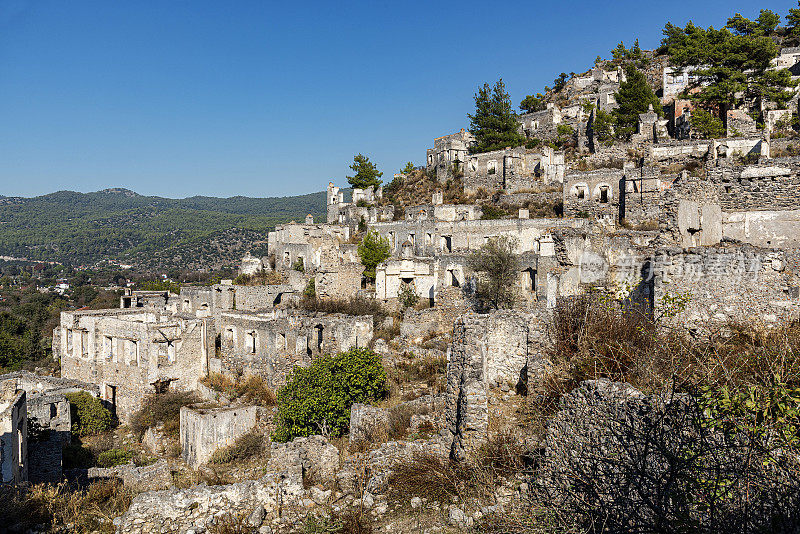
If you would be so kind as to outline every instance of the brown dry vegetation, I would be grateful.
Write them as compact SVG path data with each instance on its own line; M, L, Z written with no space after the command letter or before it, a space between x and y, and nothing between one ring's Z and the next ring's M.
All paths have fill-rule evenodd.
M490 438L481 448L474 457L464 461L458 462L430 453L418 453L394 465L389 480L390 498L396 502L404 502L415 496L441 502L448 502L454 497L464 500L491 497L500 479L515 474L523 469L526 452L520 442L508 433L501 433Z
M193 392L169 391L161 394L151 394L145 397L141 408L133 415L130 425L132 431L140 438L147 429L162 424L164 432L173 436L178 436L180 421L180 408L189 405L199 402L199 398Z
M108 480L90 484L86 489L77 490L64 483L55 485L45 484L35 485L28 489L13 490L5 487L6 492L0 499L0 515L3 519L3 525L0 530L13 526L32 528L38 525L53 527L56 532L75 532L79 533L98 532L114 532L113 518L123 514L129 506L134 496L133 492L122 486L121 482Z
M600 378L626 382L646 393L661 391L667 387L679 391L693 391L702 386L727 387L733 392L751 386L771 385L778 375L786 384L800 384L800 323L793 322L774 329L761 331L745 325L730 324L697 338L684 331L660 326L650 318L634 310L623 310L619 304L597 294L588 294L559 303L554 312L552 326L553 347L548 355L549 363L540 381L530 392L527 413L541 427L556 408L559 397L576 387L581 381Z
M443 184L437 181L435 174L431 175L421 170L417 170L398 181L393 181L384 188L383 204L392 204L395 208L395 219L403 218L405 207L431 203L433 194L440 189L443 193L444 202L448 204L468 204L474 201L476 197L464 194L463 184L460 178L449 180Z
M262 377L254 375L249 375L244 377L240 377L235 380L227 376L220 373L213 372L199 380L205 385L210 388L223 394L231 400L240 399L245 402L250 404L254 404L267 407L275 405L277 401L274 391L270 388Z
M239 285L253 286L270 285L277 285L284 284L286 281L285 277L282 272L274 271L268 271L264 270L251 275L247 274L243 274L236 277L233 281L234 284Z

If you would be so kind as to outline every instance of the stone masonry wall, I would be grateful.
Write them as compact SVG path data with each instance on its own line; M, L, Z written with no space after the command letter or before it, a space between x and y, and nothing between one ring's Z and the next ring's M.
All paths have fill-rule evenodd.
M689 299L687 307L669 320L682 326L731 321L766 326L774 325L783 320L796 319L800 314L800 300L798 296L797 255L771 249L764 249L748 245L727 245L694 248L684 251L677 249L662 249L655 254L652 260L655 277L654 290L657 316L668 308L669 301L663 299L685 294Z
M201 406L183 406L180 411L180 438L183 460L189 465L195 468L207 462L217 449L230 445L238 438L246 434L256 426L263 415L263 409L256 406L238 406L219 408L205 408Z

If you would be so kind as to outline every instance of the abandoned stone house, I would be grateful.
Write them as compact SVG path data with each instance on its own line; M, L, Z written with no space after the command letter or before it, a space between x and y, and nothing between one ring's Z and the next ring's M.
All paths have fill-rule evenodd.
M62 446L71 442L71 418L70 405L65 394L79 392L86 392L94 396L99 396L99 388L95 385L80 381L48 376L40 376L28 371L18 371L0 376L0 389L7 391L24 391L26 398L26 410L28 431L25 441L27 463L27 480L33 483L45 482L54 483L60 482L62 478Z
M357 317L340 314L327 314L307 312L300 310L278 310L270 313L224 312L215 318L219 335L216 344L218 350L210 363L211 370L234 376L249 374L261 376L272 386L283 385L286 377L296 365L308 365L313 357L323 354L330 354L359 347L366 347L373 337L372 316Z
M257 285L253 286L235 285L228 281L224 283L207 286L182 286L180 292L180 307L174 311L194 315L200 318L205 317L210 317L219 312L233 310L267 310L284 303L291 301L296 295L296 284Z
M530 139L536 138L542 140L551 140L556 138L558 134L557 127L562 121L562 113L558 106L552 103L548 103L545 110L521 114L517 117L520 124L520 133Z
M433 148L428 149L426 153L426 169L430 172L435 171L438 181L442 183L463 173L463 169L458 169L459 165L467 161L470 150L476 143L474 136L463 128L458 132L435 138Z
M352 232L356 232L361 224L370 224L381 221L393 220L394 216L394 205L378 206L377 203L383 198L382 187L371 187L366 189L354 188L352 192L352 198L350 202L345 202L345 193L338 187L334 186L333 182L329 182L327 190L327 223L348 226Z
M207 374L209 361L214 345L214 333L212 320L184 314L171 314L152 308L109 310L83 310L62 312L60 325L53 331L53 356L60 360L62 377L86 381L100 386L100 396L124 423L138 409L145 395L171 387L180 390L193 390L199 378Z
M183 460L191 467L196 468L208 462L217 449L233 444L235 440L253 430L265 416L266 408L255 406L233 406L213 407L200 404L181 407L180 414L180 428L179 433Z
M241 275L252 275L256 274L264 269L264 260L261 258L255 257L248 251L242 259L240 264L239 273Z
M434 148L428 150L429 172L436 172L437 180L442 183L457 177L461 179L466 193L474 193L481 189L492 191L503 189L509 192L527 189L539 184L559 183L563 181L565 165L563 152L556 151L546 145L535 149L520 147L475 154L469 154L467 150L449 148L449 144L437 144L442 138L437 138L434 142ZM453 134L444 138L452 138L459 134Z
M608 219L612 222L616 220L619 210L620 185L624 178L624 171L616 169L600 169L592 171L572 173L566 177L563 192L563 203L564 215L570 217L587 217L592 216L599 219Z
M26 394L24 390L17 389L13 387L1 387L0 392L0 483L15 485L28 480L28 447L27 443L28 435Z
M529 219L524 209L519 218L512 218L488 220L475 219L455 220L440 220L423 218L374 224L370 227L389 241L391 252L394 257L404 256L403 248L410 246L412 255L426 257L455 253L466 253L478 249L494 237L506 235L516 238L519 242L518 252L538 252L542 237L548 235L553 228L568 227L589 227L589 221L577 219Z
M305 224L295 223L277 226L275 231L268 233L268 249L270 254L274 256L276 270L283 271L294 269L313 273L317 270L324 270L338 264L342 261L353 261L357 258L356 245L348 244L352 231L349 226L340 224L313 224L313 219Z
M120 308L132 308L153 307L161 309L177 311L179 299L177 295L169 291L157 291L133 290L129 288L125 288L123 294L120 298Z
M788 69L794 80L800 78L800 47L790 47L781 49L779 54L773 61L773 68L777 69Z
M730 165L723 162L709 169L704 179L684 174L671 188L665 191L661 200L665 237L680 246L715 245L725 238L768 248L797 248L800 244L800 158L778 158L751 165Z

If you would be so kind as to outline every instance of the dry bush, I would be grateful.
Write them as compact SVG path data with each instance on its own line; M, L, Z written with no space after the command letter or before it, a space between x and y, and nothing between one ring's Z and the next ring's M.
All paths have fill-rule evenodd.
M409 427L411 422L411 417L420 412L412 406L407 404L401 404L388 409L389 420L387 429L389 439L394 440L399 440L403 439L407 436Z
M263 378L257 375L248 375L244 378L240 377L235 380L223 374L213 372L201 379L201 383L216 391L222 393L231 400L236 399L240 399L247 403L263 406L274 406L277 402L276 397L274 392Z
M521 441L509 432L501 432L495 436L491 437L482 445L478 452L477 461L482 467L491 471L495 476L504 477L508 477L520 472L525 466L525 459L527 455L527 451Z
M129 507L134 495L132 491L124 487L120 481L112 480L104 480L90 485L85 489L75 489L64 482L56 485L46 484L39 484L26 489L13 490L6 488L10 493L3 496L0 500L0 517L4 518L3 525L8 526L15 524L32 528L37 525L49 525L59 532L66 528L71 532L114 532L113 518L122 515Z
M400 461L394 465L388 481L389 491L393 499L399 501L407 500L415 496L423 497L427 499L448 502L452 497L465 495L468 488L471 477L469 470L465 463L459 463L431 453L418 453Z
M751 387L770 387L777 377L790 386L800 384L800 323L794 321L775 328L762 330L751 325L727 324L701 336L693 336L681 329L672 329L661 326L652 318L633 309L629 309L599 294L588 294L558 302L552 317L551 334L554 344L547 356L549 363L539 381L531 388L524 415L533 426L541 430L547 419L557 408L561 395L572 390L582 381L600 378L626 382L646 393L661 391L668 387L678 391L694 391L701 387L726 388L733 393Z
M216 450L212 455L209 461L210 464L228 464L233 462L246 460L254 457L263 455L266 451L263 434L255 431L252 431L238 438L230 445Z
M423 381L429 384L434 384L438 378L444 375L447 365L447 360L446 356L434 357L427 356L420 358L405 359L397 362L394 367L396 372L392 377L400 383L408 383L412 382Z
M236 285L258 286L265 285L280 285L286 283L285 277L282 272L274 271L269 271L263 270L251 275L247 274L242 274L236 277L232 282ZM274 265L274 259L271 259L270 263Z
M339 313L356 316L373 315L373 324L376 329L381 325L388 316L395 316L384 308L382 304L377 300L358 297L348 299L305 299L301 302L301 306L306 310L328 313Z
M400 322L396 320L389 326L384 326L382 323L381 326L376 329L374 338L376 339L380 338L386 341L390 341L394 338L400 335L401 329Z
M475 455L467 460L458 462L435 454L422 452L414 454L393 465L388 482L390 496L397 501L405 501L415 496L447 503L453 496L462 499L491 497L500 479L517 474L523 469L526 452L523 446L509 434L502 434L488 440Z
M181 407L197 403L201 400L193 392L169 391L165 393L151 394L145 398L141 408L132 416L130 426L133 431L140 439L148 428L163 424L163 429L166 433L174 436L178 436L180 421L180 411Z

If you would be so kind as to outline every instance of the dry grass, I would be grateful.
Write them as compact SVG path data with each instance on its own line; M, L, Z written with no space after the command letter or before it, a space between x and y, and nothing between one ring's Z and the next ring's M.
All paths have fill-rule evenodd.
M301 301L301 305L305 310L329 313L339 313L356 316L373 315L373 320L374 328L379 328L387 317L396 315L391 313L383 307L381 303L377 300L356 297L351 299L305 299Z
M211 373L201 379L202 383L210 388L223 394L231 400L238 399L250 404L254 404L262 406L274 406L277 401L274 391L268 385L262 377L255 375L250 375L234 379L220 373Z
M33 486L28 490L22 490L4 495L0 502L0 517L4 517L3 528L16 524L32 528L36 525L48 525L58 531L65 529L70 532L114 532L113 518L123 514L128 508L134 496L133 492L125 487L118 481L107 480L91 484L85 489L74 489L64 482L56 485L42 484Z
M662 166L660 171L662 175L676 175L685 170L694 176L702 176L705 170L704 163L702 160L694 159L690 159L686 161L674 163L664 166Z
M243 274L238 276L232 281L236 285L256 286L269 285L280 285L286 283L286 279L282 272L275 271L261 271L251 275ZM272 259L273 267L274 269L274 259Z
M246 516L243 514L237 514L227 513L216 518L212 524L208 525L207 530L208 534L250 534L254 529L248 525Z
M441 502L449 502L454 496L463 500L492 497L500 479L519 473L524 468L524 458L526 453L520 443L509 434L503 433L488 440L477 452L474 456L464 461L457 462L431 453L418 453L395 464L389 478L389 497L398 502L406 502L412 497L416 496Z
M210 464L229 464L233 462L239 462L259 456L263 456L266 450L263 433L252 431L238 438L230 445L216 450L212 455L209 461Z
M398 383L424 382L431 387L444 375L447 365L447 361L446 356L434 357L426 356L419 358L404 359L396 362L394 368L390 370L390 378Z
M178 436L180 421L180 408L189 405L196 403L200 400L193 392L169 391L165 393L149 395L145 398L141 409L135 413L131 420L130 427L140 439L147 429L162 423L164 432L173 436Z
M662 391L666 388L682 391L693 391L702 386L725 387L734 392L752 386L768 386L774 383L776 375L787 385L800 385L800 324L796 321L768 330L758 330L751 325L727 324L701 337L694 337L683 330L661 327L652 319L633 310L625 310L617 303L595 294L589 294L560 302L554 310L551 335L554 343L548 354L549 363L541 378L529 393L524 420L540 430L557 407L560 396L572 390L582 381L600 378L626 382L646 393Z

